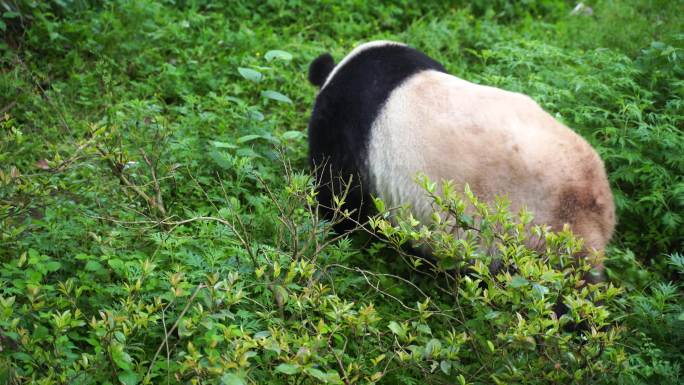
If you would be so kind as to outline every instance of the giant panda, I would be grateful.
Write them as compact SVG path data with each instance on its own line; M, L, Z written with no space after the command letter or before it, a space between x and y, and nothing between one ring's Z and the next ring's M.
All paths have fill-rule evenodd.
M567 223L576 234L583 238L587 249L603 250L610 239L615 225L614 203L603 162L593 148L580 136L556 120L527 95L472 83L449 74L441 64L415 49L397 42L375 41L358 46L336 65L331 55L326 53L313 60L309 67L309 81L319 88L308 127L309 158L318 182L318 199L322 208L334 208L333 195L346 195L344 207L353 213L351 220L338 226L339 231L349 230L354 222L364 222L370 213L371 196L378 196L390 207L409 204L415 218L427 224L431 219L431 201L415 181L415 176L421 172L433 181L452 180L458 189L468 183L472 191L484 201L491 201L496 196L508 196L513 213L524 205L535 214L535 223L548 225L558 231ZM602 271L600 263L594 270Z

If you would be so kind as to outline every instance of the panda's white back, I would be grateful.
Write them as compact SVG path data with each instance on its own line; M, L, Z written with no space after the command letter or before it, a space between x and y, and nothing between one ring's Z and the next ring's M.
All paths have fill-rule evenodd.
M432 181L453 180L459 189L467 182L480 199L491 200L497 195L507 195L515 211L524 205L535 214L535 223L548 224L559 230L566 222L585 239L587 246L601 250L610 238L614 225L614 207L603 164L596 153L584 139L554 119L527 96L491 87L474 84L442 72L427 70L413 75L393 91L373 124L368 147L367 170L373 192L391 206L410 204L418 220L429 221L431 213L430 201L415 182L417 173L425 173Z

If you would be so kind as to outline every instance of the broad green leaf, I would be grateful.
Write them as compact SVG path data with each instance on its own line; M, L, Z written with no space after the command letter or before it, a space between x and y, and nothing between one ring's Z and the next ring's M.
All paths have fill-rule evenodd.
M116 364L120 368L124 370L131 370L132 359L128 353L124 351L124 347L119 343L113 343L110 348L111 355L112 359Z
M416 326L416 330L424 334L426 334L431 335L432 333L431 329L427 324L421 323Z
M233 149L238 147L237 145L230 143L218 141L210 141L210 144L217 148L226 148Z
M232 96L224 96L224 98L228 101L230 101L235 103L239 105L244 105L245 103L246 102L242 99Z
M233 373L225 373L221 378L221 384L224 385L247 385L247 384L243 377Z
M90 260L86 263L85 268L85 270L91 271L95 271L95 272L104 270L102 264L97 261L91 260Z
M276 371L289 375L291 375L296 374L301 372L301 368L299 365L282 363L275 368Z
M535 283L533 283L532 286L533 292L534 292L540 296L538 297L542 297L545 295L549 293L549 289L545 286Z
M518 288L526 286L529 284L529 281L523 277L517 275L513 277L511 281L510 286L514 288Z
M324 383L337 384L342 383L338 373L334 371L324 372L318 369L314 368L305 368L306 373Z
M244 78L253 82L258 83L262 80L263 76L261 73L255 70L247 68L242 67L238 67L238 71Z
M118 342L124 343L126 340L125 334L120 331L116 331L115 333L114 331L114 335Z
M21 352L17 352L11 354L12 357L26 363L30 362L34 359L31 356L25 353Z
M110 266L111 267L118 272L122 271L125 265L123 261L119 259L116 258L108 260L108 263Z
M434 338L430 340L426 346L425 351L425 357L428 358L432 357L433 353L438 353L441 349L441 342L438 340Z
M122 371L118 376L119 382L120 380L122 384L127 385L135 385L139 383L139 378L138 374L132 371L128 370L124 371Z
M271 61L275 59L277 59L285 61L289 61L292 59L292 55L288 52L280 50L269 50L264 56L265 59L270 62Z
M500 314L500 312L496 311L491 311L486 314L485 315L485 319L487 319L489 320L497 318Z
M460 385L466 385L466 381L464 376L461 374L460 373L457 377L458 380Z
M249 119L256 121L263 121L265 117L264 116L262 112L256 109L251 109L248 111L248 115Z
M266 90L261 93L262 97L263 97L281 102L288 103L292 103L291 99L285 95L276 91L270 90Z
M440 363L440 368L444 374L449 375L452 365L451 361L443 360Z
M56 261L49 261L51 262L47 262L45 266L46 270L50 272L54 272L60 269L62 264Z
M302 132L298 131L287 131L282 134L282 138L288 140L292 140L301 138L305 136L306 135Z
M398 323L395 321L390 321L388 325L388 328L395 334L401 337L401 338L405 338L406 332L402 326Z
M250 135L246 135L241 137L237 139L237 143L241 143L240 144L256 140L257 139L265 138L261 135L251 134Z
M270 339L265 343L264 344L264 348L271 351L275 352L276 354L280 354L281 352L280 346L277 341L273 340L274 339Z
M269 337L271 334L271 332L267 330L263 331L261 331L254 334L253 337L255 340L262 339Z

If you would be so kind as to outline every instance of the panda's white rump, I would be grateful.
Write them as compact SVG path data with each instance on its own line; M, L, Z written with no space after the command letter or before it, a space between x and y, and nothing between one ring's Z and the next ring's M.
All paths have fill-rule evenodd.
M495 195L506 195L512 203L512 211L524 206L535 213L537 223L550 225L557 229L567 222L585 239L587 246L602 249L610 238L614 225L614 207L603 164L597 154L584 139L554 119L527 96L495 88L474 84L444 73L429 70L413 75L393 91L371 128L367 168L372 190L390 206L410 204L417 219L428 222L431 214L430 201L414 180L417 173L424 173L433 181L452 180L457 187L468 183L476 194L484 200L492 200ZM584 206L567 209L568 198L571 202L585 202Z

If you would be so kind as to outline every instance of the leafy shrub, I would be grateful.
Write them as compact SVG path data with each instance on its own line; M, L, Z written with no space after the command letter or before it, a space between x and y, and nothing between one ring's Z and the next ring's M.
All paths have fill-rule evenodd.
M392 217L380 200L375 203L383 214L382 218L371 220L370 225L387 238L389 243L398 250L408 242L419 248L430 250L437 263L431 270L434 280L442 283L446 295L453 298L454 324L449 335L461 336L460 343L454 346L454 341L429 340L424 348L417 346L405 348L415 357L417 351L424 357L434 356L434 346L445 347L440 367L447 375L452 367L470 382L517 383L564 383L575 381L583 383L604 382L622 370L623 352L619 345L619 329L610 329L611 318L608 312L594 302L612 303L621 291L609 284L587 285L583 281L592 268L587 260L575 260L574 255L581 251L581 243L567 230L556 235L543 226L530 227L531 213L523 211L514 217L508 210L508 202L502 199L491 205L479 201L466 186L465 194L458 194L450 181L438 184L423 178L420 184L434 201L432 223L425 225L417 221L406 210ZM408 335L421 333L396 325L393 329L400 343ZM535 239L547 248L542 255L526 246ZM581 324L589 330L576 334L564 333L562 329ZM553 310L559 302L569 307L568 313L560 315ZM416 267L425 261L412 259Z
M470 8L475 16L480 17L490 17L507 22L516 21L526 17L534 17L538 18L543 17L556 18L568 10L566 2L555 0L530 0L522 1L500 0L486 1L488 0L475 0L477 1L462 2Z
M621 17L631 33L615 33L624 23L613 22L603 6L622 7L618 2L597 2L594 17L569 18L559 2L478 2L483 12L446 2L368 4L362 1L316 3L173 1L38 2L0 1L6 23L0 69L0 383L320 383L418 383L575 382L655 384L681 382L682 333L681 206L681 41L673 33L682 14L639 4L643 17ZM543 254L524 246L526 215L508 214L504 201L487 208L473 198L454 193L434 206L437 212L453 207L464 238L457 241L436 222L422 230L406 216L398 223L379 216L374 223L386 236L333 234L329 223L318 220L305 158L306 116L315 91L305 86L307 61L327 49L339 59L358 42L375 38L405 40L443 62L453 73L470 80L527 93L591 141L606 159L618 203L619 228L606 260L609 283L576 288L589 266L585 263L565 265L578 242L568 233L553 234L538 229L552 247ZM414 259L400 246L411 240L440 251L434 260ZM561 301L572 310L558 319L550 310ZM502 268L494 273L483 267L497 257ZM586 326L582 331L564 332L572 324Z
M271 242L255 242L244 223L237 200L230 200L213 216L197 216L186 220L157 222L155 226L173 226L167 232L152 231L145 238L156 245L155 257L119 254L77 255L67 264L31 249L3 265L2 320L3 344L13 345L8 376L14 380L29 379L43 382L98 383L115 378L125 384L166 379L181 382L192 379L233 383L286 381L292 376L332 383L387 380L415 374L436 380L453 376L463 383L514 381L542 382L599 380L620 369L624 357L618 344L618 329L603 330L612 321L607 311L592 301L612 302L620 290L603 284L579 287L589 265L569 263L579 244L570 233L552 234L541 228L534 229L550 244L544 259L523 246L525 222L516 223L503 204L491 209L468 196L478 213L471 218L464 215L465 204L447 187L437 206L448 215L431 229L418 229L410 217L393 226L382 217L372 222L398 248L405 239L419 239L433 247L441 265L460 266L461 270L433 270L445 283L432 281L417 291L443 293L425 297L414 306L402 303L403 314L383 320L372 301L341 287L348 285L359 288L367 285L351 282L344 263L352 244L339 236L329 239L330 224L317 220L314 190L309 176L286 171L288 185L276 196L265 185L259 190L269 196L264 221L279 221L284 225ZM503 268L496 274L488 270L492 256L475 252L479 243L499 250ZM380 286L388 282L372 272L352 269L382 298ZM589 330L578 334L562 332L568 322L587 323ZM464 239L457 239L444 230L458 220L464 228ZM568 304L569 312L558 319L552 311L557 300ZM197 245L210 241L213 250L201 258L195 254ZM463 275L464 262L473 259L473 274ZM43 283L48 276L57 280L53 286ZM476 231L470 221L482 224ZM408 282L396 275L389 279ZM68 271L80 271L75 275L64 275ZM99 289L90 285L97 279ZM98 303L112 304L103 309Z

